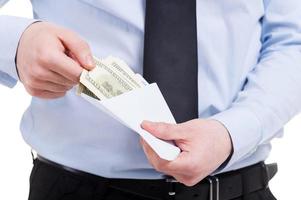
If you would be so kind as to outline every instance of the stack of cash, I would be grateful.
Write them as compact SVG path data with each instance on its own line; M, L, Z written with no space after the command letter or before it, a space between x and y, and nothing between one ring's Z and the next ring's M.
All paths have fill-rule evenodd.
M145 86L147 83L140 74L135 74L129 66L123 61L121 59L110 56L104 59L99 59L94 57L94 61L96 65L94 69L90 71L84 70L83 71L80 77L80 83L77 90L77 94L79 95L82 93L99 100L102 100L111 98L132 90Z

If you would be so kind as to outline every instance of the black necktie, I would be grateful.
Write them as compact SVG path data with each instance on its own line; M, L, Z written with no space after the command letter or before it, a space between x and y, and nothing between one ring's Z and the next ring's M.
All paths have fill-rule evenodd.
M165 98L175 118L178 123L186 121L198 117L197 69L197 39L196 16L196 0L146 0L145 34L144 51L144 70L143 74L147 81L157 83Z

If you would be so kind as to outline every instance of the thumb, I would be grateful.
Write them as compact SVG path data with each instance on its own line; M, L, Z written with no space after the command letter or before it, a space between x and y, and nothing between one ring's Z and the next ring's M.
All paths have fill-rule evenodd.
M69 56L74 59L84 68L88 70L92 70L95 66L90 48L88 44L74 32L67 30L64 29L63 31L60 31L59 36L60 39L64 45L67 51Z
M176 124L172 124L161 122L156 122L146 121L146 120L141 123L141 127L156 137L165 140L178 140L183 139L185 134L181 134L178 129Z

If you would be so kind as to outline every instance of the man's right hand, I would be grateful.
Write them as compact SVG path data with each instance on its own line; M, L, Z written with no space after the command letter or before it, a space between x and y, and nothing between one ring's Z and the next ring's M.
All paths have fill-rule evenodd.
M16 62L20 80L24 85L29 94L36 97L50 99L64 96L66 92L79 82L79 78L83 68L90 70L94 68L93 58L88 44L76 34L69 30L44 22L38 22L29 26L24 32L20 40L16 58Z

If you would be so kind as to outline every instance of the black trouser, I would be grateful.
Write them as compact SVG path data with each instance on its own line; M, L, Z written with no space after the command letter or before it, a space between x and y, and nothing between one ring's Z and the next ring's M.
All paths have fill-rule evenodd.
M210 186L209 181L202 181L198 186L190 188L178 183L175 184L176 190L174 195L170 195L169 190L172 185L168 185L165 181L159 180L150 181L146 180L109 179L104 178L85 173L81 174L77 174L43 161L36 159L34 165L30 178L30 189L29 200L149 200L154 199L199 200L210 200ZM255 167L259 169L263 163L239 171L235 171L219 175L220 180L219 184L220 200L228 199L237 200L275 200L267 185L267 183L270 178L266 179L267 175L259 171L260 175L258 177L264 176L263 185L259 187L257 181L257 173ZM216 199L216 184L213 184L213 199ZM229 195L237 195L233 199ZM249 180L245 184L244 180ZM254 182L250 181L253 177ZM240 179L241 176L246 178ZM240 183L233 183L236 181Z

